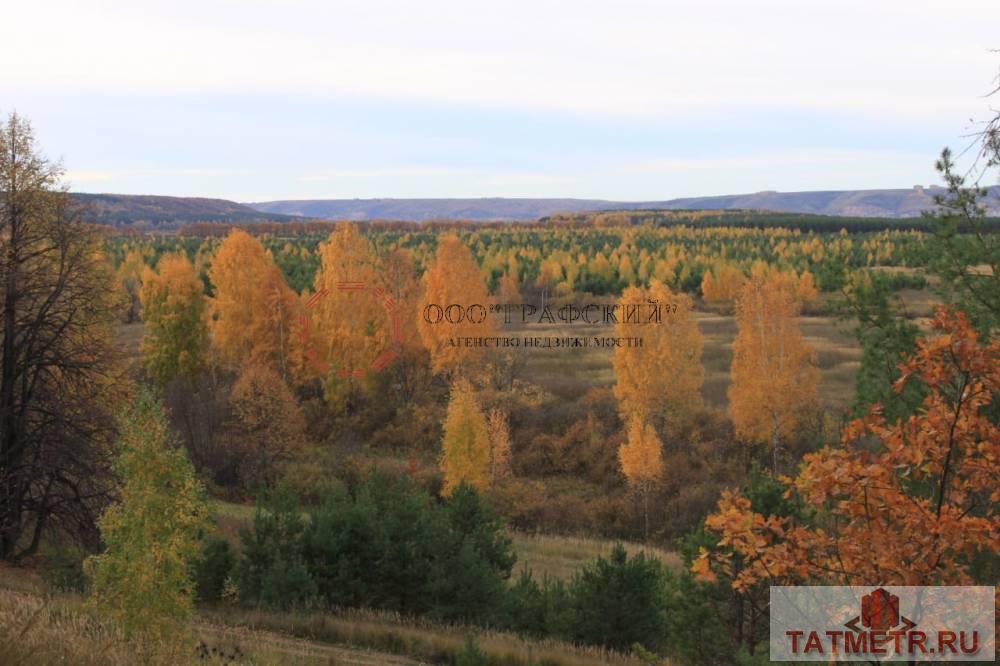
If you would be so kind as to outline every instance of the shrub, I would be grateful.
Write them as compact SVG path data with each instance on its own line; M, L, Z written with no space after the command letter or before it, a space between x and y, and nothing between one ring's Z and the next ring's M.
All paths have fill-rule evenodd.
M294 495L285 488L267 495L258 508L253 530L241 532L244 553L235 575L243 602L282 607L306 603L315 594L328 606L381 608L414 615L429 614L445 620L486 621L497 612L515 559L512 543L499 516L478 492L462 483L448 499L439 503L405 476L394 479L376 474L359 483L351 492L341 489L329 495L308 522L304 521Z
M458 654L456 658L456 666L488 666L490 661L486 653L480 647L478 642L472 634L467 634L463 649Z
M303 604L316 594L316 587L303 564L302 535L306 527L296 497L288 487L280 486L265 493L258 503L252 530L241 529L240 536L243 548L243 555L236 569L235 577L240 599L243 603L273 605L280 607L288 607Z
M57 592L75 592L82 593L86 585L86 578L83 568L83 562L87 553L65 539L54 534L55 538L44 543L41 552L41 563L39 569L40 576L50 589Z
M339 492L329 496L317 512L304 536L304 553L307 564L317 583L319 593L328 604L349 607L370 606L411 613L426 613L432 605L426 592L434 553L432 544L438 530L432 519L432 501L428 495L417 490L405 479L394 481L376 475L355 489L355 493Z
M595 644L626 652L634 642L651 649L658 649L662 641L665 625L662 579L663 573L660 562L641 553L629 558L622 544L616 544L608 559L600 557L593 563L585 567L573 580L570 591L574 612L572 632L574 640Z
M197 597L200 602L217 602L221 600L226 580L230 575L236 563L236 559L230 544L223 539L215 537L206 542L200 558L195 562L194 575Z

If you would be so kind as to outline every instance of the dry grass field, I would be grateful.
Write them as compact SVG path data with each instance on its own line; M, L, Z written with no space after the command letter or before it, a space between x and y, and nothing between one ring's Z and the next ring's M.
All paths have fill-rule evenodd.
M295 613L221 607L202 609L189 634L170 644L153 646L142 659L137 654L139 647L99 621L78 594L51 594L37 575L29 570L0 567L0 665L45 666L56 663L77 666L121 666L143 663L155 666L194 664L242 664L258 666L298 665L407 666L435 663L453 663L471 631L467 627L407 619L389 612L357 611ZM556 641L529 641L507 633L476 629L471 632L492 662L516 666L542 663L558 666L612 664L640 666L642 660L598 648L579 647Z
M615 382L612 364L613 349L590 346L585 348L521 348L524 356L522 374L526 380L539 385L562 399L575 400L594 387L609 387ZM854 379L860 360L861 352L847 324L828 316L804 316L801 320L802 334L816 351L818 365L822 373L819 393L824 408L837 412L848 404L854 389ZM736 325L733 316L700 311L695 314L705 341L703 356L705 370L704 397L706 406L724 411L728 404L726 394L730 381L730 367L732 360L732 344L736 334ZM613 327L572 324L534 324L530 326L506 327L503 334L547 337L589 337L613 335Z
M581 566L600 556L607 558L616 541L588 538L552 536L546 535L529 535L514 533L513 538L518 558L514 571L529 570L538 579L548 576L560 579L570 579ZM645 545L626 542L622 544L631 557L642 551L646 556L659 560L668 568L675 569L681 566L680 557L675 553Z

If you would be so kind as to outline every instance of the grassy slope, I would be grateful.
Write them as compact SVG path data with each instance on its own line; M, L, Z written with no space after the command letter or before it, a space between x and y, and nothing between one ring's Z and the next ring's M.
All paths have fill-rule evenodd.
M0 567L0 663L29 665L57 663L114 665L135 663L134 647L97 620L82 598L75 594L51 594L35 573L27 569ZM189 647L162 657L158 663L250 663L258 665L300 664L305 665L331 664L411 666L422 662L404 657L363 647L337 646L290 637L283 633L199 619L194 625ZM194 659L187 656L195 654L197 643L203 643L214 659ZM230 660L220 655L240 657Z
M174 646L150 664L195 664L316 665L323 664L412 666L428 663L452 663L456 654L463 648L469 628L401 618L393 614L364 611L285 613L222 607L200 610L187 643ZM52 594L33 571L0 566L0 664L19 664L27 666L67 663L82 666L114 666L137 663L135 645L127 643L114 631L101 623L78 594ZM494 662L514 666L532 663L590 666L601 664L640 665L641 660L595 648L578 647L555 641L527 641L510 634L475 629L480 646ZM201 646L210 657L197 658Z
M512 536L517 557L515 572L527 568L539 579L545 575L567 580L583 565L600 556L607 556L617 541L592 538L523 534L515 532ZM235 543L238 539L239 528L248 525L252 521L255 510L253 506L215 500L213 504L217 523L221 534ZM674 568L680 565L679 557L674 553L636 543L623 543L630 555L642 552L663 562L666 566Z

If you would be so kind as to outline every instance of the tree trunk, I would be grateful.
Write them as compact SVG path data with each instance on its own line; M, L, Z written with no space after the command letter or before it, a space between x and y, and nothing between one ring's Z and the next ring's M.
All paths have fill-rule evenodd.
M649 537L649 530L648 507L649 488L645 488L643 492L644 518L644 543L648 543Z
M10 137L10 177L5 185L6 211L6 255L3 259L4 263L3 337L0 364L0 479L3 485L0 501L0 559L11 560L21 529L20 484L17 480L18 460L18 448L16 422L16 341L18 234L20 213L17 200L18 196L17 170L18 158L14 137Z

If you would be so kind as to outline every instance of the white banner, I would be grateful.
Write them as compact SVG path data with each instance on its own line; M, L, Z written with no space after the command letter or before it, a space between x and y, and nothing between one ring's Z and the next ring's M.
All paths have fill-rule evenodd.
M772 586L770 590L770 659L777 661L993 661L995 654L995 587L979 586L925 587Z

